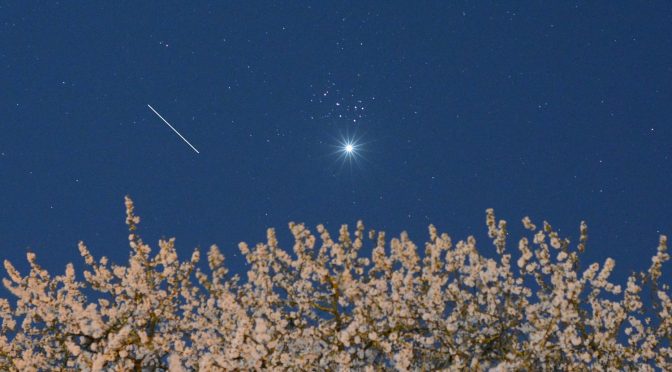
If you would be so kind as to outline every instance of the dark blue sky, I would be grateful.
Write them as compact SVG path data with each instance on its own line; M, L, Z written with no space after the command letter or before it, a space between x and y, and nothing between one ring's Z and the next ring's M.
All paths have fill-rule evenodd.
M672 233L670 189L672 163L670 147L672 110L672 5L668 2L451 2L445 1L264 2L248 1L204 3L130 2L125 5L79 2L18 2L0 4L0 253L25 268L25 251L29 246L48 269L60 272L67 261L81 262L75 244L83 239L96 256L106 255L118 263L128 256L123 196L130 194L142 219L140 234L155 247L158 237L177 237L178 250L184 257L196 246L220 245L234 267L241 264L236 243L263 241L266 227L277 226L282 243L291 250L287 222L325 223L335 235L339 225L363 219L366 225L395 235L405 229L420 246L427 237L426 227L431 222L457 240L476 234L481 251L495 251L485 236L485 209L491 207L510 224L510 247L516 257L521 217L529 215L536 224L545 219L576 243L580 220L586 220L591 231L586 260L617 259L616 275L647 268L661 233ZM342 137L359 138L356 157L344 162L338 147ZM201 152L197 155L146 106L152 105Z

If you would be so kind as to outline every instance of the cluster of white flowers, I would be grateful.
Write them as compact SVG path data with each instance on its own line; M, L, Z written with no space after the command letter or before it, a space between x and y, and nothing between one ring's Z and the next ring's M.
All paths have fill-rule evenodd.
M367 235L361 221L352 234L344 224L336 242L321 224L315 236L305 225L289 223L295 242L292 253L280 248L273 229L268 230L267 241L252 248L242 242L239 247L249 265L246 282L228 274L223 253L213 244L207 254L208 270L202 271L198 249L189 260L179 260L173 239L159 242L159 251L154 255L138 234L133 202L126 198L131 253L127 265L109 264L106 257L96 260L82 242L78 247L87 267L80 280L69 263L63 275L52 276L38 264L34 253L27 254L31 272L24 276L8 261L4 262L8 277L2 281L17 301L0 300L0 370L17 371L60 370L138 370L202 371L235 370L497 370L672 370L672 304L667 285L659 283L663 264L669 260L666 239L663 235L649 271L630 275L624 290L608 280L616 262L611 259L582 268L578 259L587 242L587 227L582 221L577 251L545 222L539 231L527 216L522 222L532 237L519 240L520 256L512 266L512 255L506 252L506 221L496 221L493 209L486 210L486 224L495 248L494 260L479 254L474 236L456 243L430 225L423 255L405 232L388 242L383 232L370 231ZM367 238L374 241L370 259L359 254ZM639 296L651 293L650 304Z

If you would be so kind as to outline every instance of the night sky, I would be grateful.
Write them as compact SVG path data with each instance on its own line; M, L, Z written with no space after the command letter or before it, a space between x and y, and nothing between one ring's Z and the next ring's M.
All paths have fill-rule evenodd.
M615 277L620 283L630 271L647 269L661 234L672 234L671 200L672 72L672 5L666 1L636 2L492 2L438 1L266 2L248 1L200 3L184 2L66 2L62 3L15 1L0 4L0 254L26 272L25 251L33 250L44 267L59 274L69 260L82 267L76 244L82 239L97 258L104 255L121 264L129 254L123 197L128 194L135 201L142 237L155 248L158 238L175 236L179 254L186 259L194 247L220 245L235 273L245 268L236 243L265 241L267 227L276 227L283 247L292 249L287 222L324 223L336 237L339 225L363 220L366 226L396 236L404 229L420 247L426 241L430 222L456 240L475 234L481 251L492 256L494 248L486 237L485 208L494 207L498 219L509 220L509 249L517 258L522 216L528 216L539 226L544 219L577 244L580 220L589 223L589 241L584 263L616 259ZM151 105L200 152L194 151L146 106ZM347 155L343 143L352 143L355 151Z

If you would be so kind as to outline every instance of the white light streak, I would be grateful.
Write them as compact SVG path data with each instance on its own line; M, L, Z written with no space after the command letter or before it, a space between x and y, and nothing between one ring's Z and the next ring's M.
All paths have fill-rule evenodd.
M200 154L198 150L186 139L167 121L150 105L148 104L146 105L166 124L185 142L198 154Z

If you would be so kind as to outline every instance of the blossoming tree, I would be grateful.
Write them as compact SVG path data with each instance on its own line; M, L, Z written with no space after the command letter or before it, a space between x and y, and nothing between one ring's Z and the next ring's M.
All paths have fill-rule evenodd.
M669 259L666 236L661 236L658 250L648 271L631 275L623 288L608 281L615 262L611 259L581 268L578 260L587 243L587 226L582 222L576 251L546 221L539 230L527 217L522 221L533 240L519 239L517 261L507 250L506 221L496 221L493 210L486 210L486 224L496 252L496 260L479 255L474 237L453 244L450 237L431 226L423 255L405 233L389 241L383 232L366 231L360 221L352 232L342 225L336 240L319 224L314 235L305 225L289 223L295 241L292 254L279 247L273 228L267 231L267 241L252 248L241 242L239 248L250 265L245 282L228 274L221 251L214 245L207 252L208 271L199 268L200 253L196 249L189 260L178 260L173 239L158 242L159 250L154 255L136 232L140 220L130 199L125 198L131 253L127 265L110 264L105 256L96 260L81 241L78 248L88 268L79 276L69 263L62 275L53 276L38 265L35 253L27 253L30 272L22 276L9 261L3 261L9 277L2 282L16 299L0 299L0 370L138 370L205 371L253 369L260 370L549 370L637 370L672 369L672 323L669 287L660 283L662 264ZM374 242L371 257L359 256L367 238ZM646 307L641 297L649 291L652 296Z

